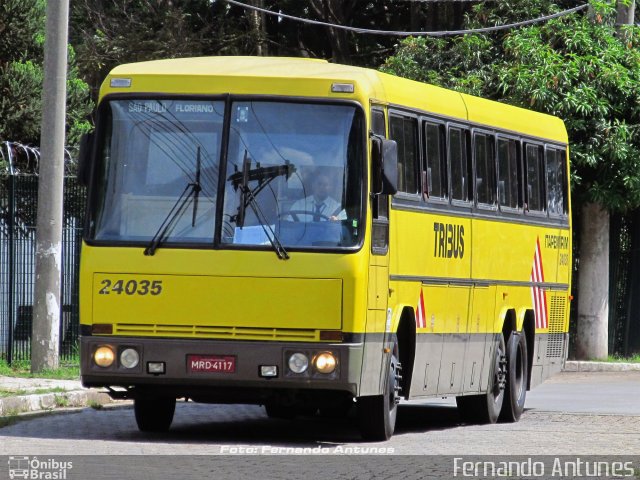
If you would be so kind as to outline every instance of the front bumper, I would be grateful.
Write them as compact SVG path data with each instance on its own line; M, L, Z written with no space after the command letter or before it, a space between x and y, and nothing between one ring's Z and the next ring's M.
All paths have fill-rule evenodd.
M290 342L206 340L100 336L82 336L81 341L81 372L82 382L85 387L106 387L111 389L112 396L123 398L135 396L136 392L148 392L179 397L199 398L214 402L252 402L259 403L274 392L319 390L345 392L357 397L361 371L363 343L335 344ZM311 358L319 352L331 352L338 358L337 369L332 374L322 374L316 371L311 364L306 372L297 375L288 369L288 358L291 353L302 352ZM189 355L235 357L235 371L231 373L221 372L191 372L188 363ZM99 346L110 346L116 354L115 363L109 367L98 367L93 360L93 354ZM126 348L135 348L140 357L139 365L131 369L124 368L119 361L119 352ZM148 373L147 362L165 362L165 374ZM277 366L278 377L265 378L260 376L260 366Z

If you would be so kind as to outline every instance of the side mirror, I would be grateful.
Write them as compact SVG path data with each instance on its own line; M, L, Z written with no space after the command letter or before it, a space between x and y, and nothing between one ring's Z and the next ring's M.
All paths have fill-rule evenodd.
M87 133L82 135L80 142L77 171L77 177L80 184L84 186L87 186L89 182L89 177L91 161L90 162L93 149L94 137L94 133Z
M372 139L372 193L377 194L385 194L392 195L397 193L398 173L397 144L395 141L382 138L375 135Z

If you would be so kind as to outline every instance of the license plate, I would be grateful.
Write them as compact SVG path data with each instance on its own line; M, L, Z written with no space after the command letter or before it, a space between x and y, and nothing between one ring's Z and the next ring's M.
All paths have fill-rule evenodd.
M187 369L189 373L234 373L236 356L222 356L200 355L187 355Z

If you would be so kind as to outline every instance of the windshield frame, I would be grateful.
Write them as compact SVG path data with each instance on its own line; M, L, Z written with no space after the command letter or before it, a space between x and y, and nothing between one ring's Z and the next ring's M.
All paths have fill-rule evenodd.
M148 241L114 240L95 239L95 223L99 206L98 197L100 189L98 183L98 172L103 160L101 156L107 136L112 128L109 115L109 102L128 100L222 101L224 105L224 115L220 150L218 188L216 196L215 229L210 242L174 242L162 243L161 248L180 249L262 251L273 251L272 245L234 244L222 242L222 223L227 173L231 119L231 110L233 102L271 102L312 105L327 105L350 106L354 108L355 117L359 117L361 125L359 136L361 158L355 160L361 173L359 182L360 194L360 213L357 220L361 231L357 243L350 246L300 246L286 245L287 251L300 252L333 253L357 252L361 250L368 230L366 222L368 207L368 142L366 111L358 101L346 99L332 99L320 97L286 97L277 95L185 94L161 94L129 92L105 95L97 107L95 136L96 140L92 148L87 191L87 208L84 221L83 240L90 246L109 246L143 248L148 245Z

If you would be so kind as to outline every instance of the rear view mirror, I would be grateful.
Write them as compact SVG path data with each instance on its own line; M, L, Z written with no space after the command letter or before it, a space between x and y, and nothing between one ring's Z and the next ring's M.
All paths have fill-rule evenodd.
M89 178L91 159L93 149L94 137L94 133L87 133L82 135L80 142L77 170L77 177L80 184L84 186L87 186L89 182Z
M397 155L397 143L392 140L388 140L375 135L372 139L372 193L394 195L397 191L398 166Z

